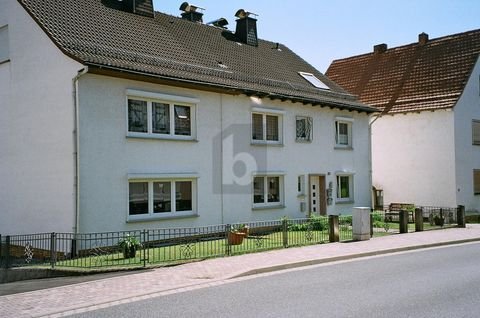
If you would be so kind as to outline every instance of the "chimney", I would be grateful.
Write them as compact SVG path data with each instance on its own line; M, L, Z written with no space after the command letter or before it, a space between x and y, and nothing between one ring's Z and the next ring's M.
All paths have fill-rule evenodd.
M428 42L429 38L429 35L424 32L423 32L418 35L418 41L420 45L424 45Z
M377 54L384 53L387 49L387 44L383 43L381 44L375 45L374 48L374 53Z
M119 10L143 16L148 17L154 18L154 14L153 1L151 0L106 0L101 2L107 6Z
M242 42L249 45L254 46L258 46L257 26L256 25L257 20L249 15L256 15L256 14L240 9L235 15L238 19L235 21L237 22L235 36Z
M183 19L188 20L194 22L203 23L203 13L199 11L201 10L205 10L206 9L187 3L189 2L183 2L180 7L179 10L184 11L181 15Z

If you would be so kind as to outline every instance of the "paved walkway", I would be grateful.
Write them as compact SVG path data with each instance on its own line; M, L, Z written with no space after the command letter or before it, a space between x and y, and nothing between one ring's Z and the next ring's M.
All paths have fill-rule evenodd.
M111 277L63 286L28 292L9 295L0 297L0 316L4 318L11 317L41 317L46 316L57 317L152 297L157 295L161 295L221 284L232 278L247 275L347 259L442 245L475 241L480 241L480 225L468 225L466 229L455 228L442 230L421 232L375 238L368 241L324 244L305 247L277 250L261 253L213 259L174 267L140 271L133 274ZM9 287L6 283L2 288Z

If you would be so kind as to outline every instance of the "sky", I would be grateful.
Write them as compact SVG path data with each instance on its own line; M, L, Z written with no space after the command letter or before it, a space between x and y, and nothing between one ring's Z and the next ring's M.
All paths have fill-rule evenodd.
M229 22L228 29L235 30L235 13L239 8L257 14L257 30L259 38L284 44L324 74L333 60L371 52L375 44L386 43L389 48L417 42L419 33L426 32L430 39L480 28L480 0L474 0L344 0L281 0L197 0L189 3L205 9L203 18L204 24L224 16ZM154 0L155 10L180 17L181 12L179 8L183 1L165 0Z

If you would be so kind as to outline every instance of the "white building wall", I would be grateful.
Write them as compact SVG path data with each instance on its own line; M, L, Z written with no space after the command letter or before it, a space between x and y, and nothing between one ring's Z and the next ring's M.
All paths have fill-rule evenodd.
M0 65L0 161L0 234L8 234L71 231L74 223L74 196L73 117L72 81L81 65L73 61L60 52L32 19L16 1L0 1L0 27L8 24L9 51L10 61Z
M372 148L373 186L384 191L384 204L394 203L410 203L426 206L445 206L452 207L456 206L455 169L454 140L454 120L453 111L441 111L413 113L383 116L372 124Z
M464 205L467 211L480 211L480 195L473 195L473 169L480 169L480 145L472 145L472 119L480 120L480 57L468 81L461 97L454 108L455 120L455 146L456 168L457 192L457 200L458 204Z
M300 204L297 191L297 175L325 174L327 183L332 182L335 194L335 173L342 171L354 173L354 188L355 202L346 204L335 204L328 207L328 213L350 213L353 206L370 206L370 192L368 152L368 115L342 111L264 99L260 100L243 96L234 96L93 75L86 75L80 79L80 214L80 232L203 225L277 219L286 216L293 218L306 217L306 212L300 212ZM199 99L197 106L197 142L174 141L127 138L126 103L126 89L133 89ZM191 172L198 173L198 217L140 222L127 222L128 208L128 173L172 173ZM257 158L266 157L266 167L258 169L284 173L285 208L252 210L251 184L246 188L221 187L222 141L230 131L234 131L234 152L246 152ZM283 120L284 146L266 146L251 145L251 115L252 107L274 108L285 112ZM353 117L353 150L334 150L335 116ZM313 143L295 143L295 119L297 115L314 117Z

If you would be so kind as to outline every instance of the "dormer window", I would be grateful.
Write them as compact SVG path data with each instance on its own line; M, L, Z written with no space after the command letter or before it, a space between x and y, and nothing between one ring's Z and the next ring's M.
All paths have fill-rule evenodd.
M303 72L299 72L300 75L311 84L316 88L325 89L329 90L330 88L314 75L310 73Z

